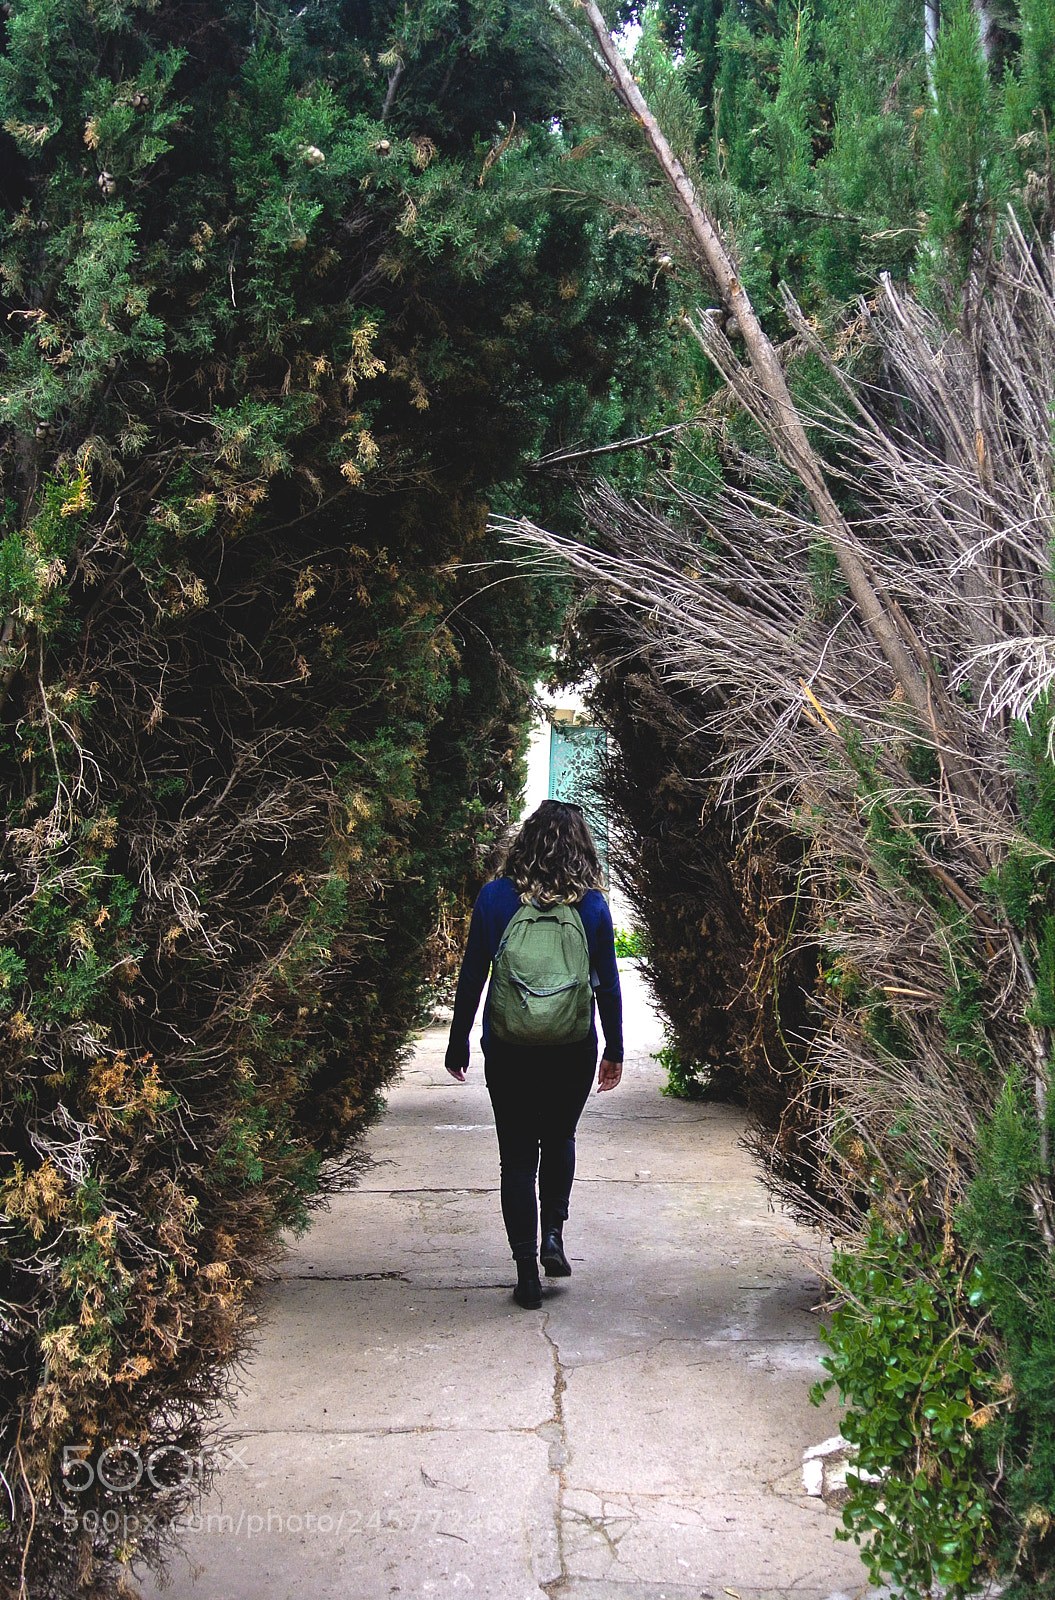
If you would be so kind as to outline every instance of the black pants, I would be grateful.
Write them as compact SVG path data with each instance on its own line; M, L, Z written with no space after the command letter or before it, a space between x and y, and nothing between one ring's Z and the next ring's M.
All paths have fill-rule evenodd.
M543 1222L566 1219L575 1168L575 1129L593 1083L598 1043L593 1035L583 1043L549 1048L521 1047L489 1041L485 1062L485 1078L494 1111L500 1153L502 1211L511 1249L515 1258L532 1257L537 1253L538 1203L542 1207Z

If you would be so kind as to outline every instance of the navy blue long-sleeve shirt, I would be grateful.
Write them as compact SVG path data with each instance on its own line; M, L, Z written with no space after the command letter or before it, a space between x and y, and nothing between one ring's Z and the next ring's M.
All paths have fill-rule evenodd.
M474 906L467 943L459 976L445 1064L449 1071L461 1071L469 1062L469 1037L484 987L507 926L522 904L512 879L501 876L484 885ZM607 902L600 890L590 890L576 907L584 924L595 987L594 996L605 1041L604 1056L615 1063L623 1060L621 991L615 952L613 924ZM485 1006L481 1046L486 1054L489 1036L487 1010ZM592 1019L590 1038L597 1043L596 1024Z

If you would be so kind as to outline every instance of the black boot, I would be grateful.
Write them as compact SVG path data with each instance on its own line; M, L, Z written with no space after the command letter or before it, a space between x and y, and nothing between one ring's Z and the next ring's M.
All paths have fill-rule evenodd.
M540 1259L547 1276L560 1277L570 1276L572 1271L564 1252L562 1235L563 1219L550 1217L545 1220L542 1227L542 1240L540 1254Z
M541 1288L537 1258L516 1258L517 1274L517 1283L513 1291L513 1296L516 1303L524 1309L539 1309L542 1303Z

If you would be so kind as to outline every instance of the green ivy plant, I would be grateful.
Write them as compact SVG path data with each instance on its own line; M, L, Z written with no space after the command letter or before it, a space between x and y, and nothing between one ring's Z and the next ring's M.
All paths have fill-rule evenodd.
M959 1261L946 1242L924 1245L874 1214L865 1241L854 1253L836 1253L831 1271L842 1298L820 1335L831 1351L821 1361L830 1376L813 1387L810 1399L818 1405L833 1387L847 1407L841 1432L856 1449L855 1470L847 1474L850 1493L836 1537L857 1542L873 1582L892 1581L906 1600L925 1600L939 1582L950 1600L960 1600L980 1577L991 1533L989 1493L980 1469L983 1430L999 1414L1000 1386L986 1343L978 1344L964 1313L980 1308L988 1296L980 1265Z

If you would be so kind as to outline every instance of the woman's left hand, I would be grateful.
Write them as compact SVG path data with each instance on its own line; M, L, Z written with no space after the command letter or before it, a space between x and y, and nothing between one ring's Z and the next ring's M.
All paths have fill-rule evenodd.
M622 1074L622 1062L615 1062L602 1058L598 1073L598 1093L613 1089L620 1083Z

